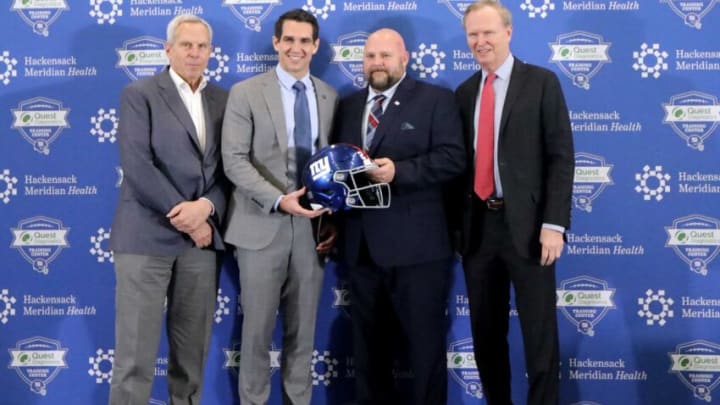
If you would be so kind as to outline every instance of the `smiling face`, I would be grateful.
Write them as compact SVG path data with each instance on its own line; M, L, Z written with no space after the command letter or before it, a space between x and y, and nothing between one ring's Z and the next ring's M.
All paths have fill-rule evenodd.
M403 76L405 72L409 57L402 38L397 32L387 29L382 29L370 35L367 40L364 47L363 66L364 75L370 86L376 91L381 92L386 90L398 82Z
M512 26L504 23L502 18L498 11L491 7L483 7L466 14L464 23L467 43L477 62L486 70L493 72L506 60L510 53L509 46L512 34Z
M282 27L282 31L279 38L273 35L273 47L278 53L280 67L298 80L308 73L311 60L313 55L317 52L319 44L319 39L313 40L313 26L309 23L290 20L284 20Z
M174 71L193 88L198 85L207 66L211 52L210 35L209 31L202 23L196 22L184 22L176 27L174 38L172 43L166 43L165 50L171 66Z

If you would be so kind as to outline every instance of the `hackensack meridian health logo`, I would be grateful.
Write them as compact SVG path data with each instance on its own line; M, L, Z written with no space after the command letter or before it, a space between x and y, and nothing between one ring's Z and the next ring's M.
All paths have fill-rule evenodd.
M711 217L695 214L679 218L674 220L672 225L665 228L668 238L665 246L672 248L678 257L688 264L691 271L704 276L708 275L708 265L717 256L720 249L720 220Z
M16 66L18 62L16 58L12 57L8 50L3 50L0 54L0 81L6 86L10 83L10 79L17 76L17 71Z
M12 125L33 148L37 152L44 155L49 155L50 151L50 146L60 135L64 129L70 127L67 117L70 110L69 108L63 108L63 104L61 101L43 97L35 97L27 100L21 101L16 109L12 109L14 120Z
M17 302L15 297L10 295L9 289L2 289L0 292L0 324L4 325L8 323L10 317L16 315L16 310L14 306Z
M645 296L638 298L639 309L637 313L640 318L645 318L646 325L651 326L657 325L662 327L667 323L666 319L674 317L674 312L672 308L674 301L671 297L666 297L666 291L663 289L656 291L649 289L645 292Z
M668 353L671 361L671 366L668 372L676 375L687 388L691 390L696 398L708 402L712 401L712 390L720 384L720 345L704 340L695 340L689 342L678 344L674 352Z
M103 263L105 262L114 263L114 258L112 250L106 250L104 246L104 242L109 241L111 233L110 229L106 231L105 229L101 227L97 230L96 234L90 237L91 247L89 251L92 255L96 257L98 263Z
M663 167L659 165L652 167L648 165L644 165L642 173L635 173L635 179L638 183L635 189L636 192L642 194L645 201L655 200L656 201L662 201L664 193L669 193L671 189L669 183L671 176L663 171Z
M65 0L14 0L11 10L16 11L21 18L32 28L34 33L45 37L49 37L49 27L60 15L65 10L69 8Z
M97 24L102 25L106 23L110 25L114 24L116 21L116 17L119 17L123 15L123 11L120 7L124 0L90 0L91 9L89 15L96 20Z
M611 44L604 41L602 36L583 31L576 31L559 35L554 43L549 43L552 53L550 62L556 63L563 73L572 80L574 85L586 90L590 90L590 79L596 75L605 63L611 62L608 54L608 50Z
M413 71L418 71L420 79L425 79L429 78L436 79L438 76L438 71L445 71L445 65L443 61L446 55L442 50L438 50L438 45L434 43L427 45L425 43L421 43L416 51L411 52L412 62L410 66Z
M311 366L312 385L323 385L327 387L331 384L331 379L338 377L338 360L332 357L330 351L326 350L322 351L314 350L312 355Z
M698 30L702 28L701 20L714 6L720 0L696 0L692 1L680 0L660 0L661 3L665 3L669 5L673 12L683 19L685 24Z
M640 71L641 78L647 78L651 76L657 80L660 76L662 71L668 71L668 65L666 61L669 55L666 51L663 51L658 43L654 43L650 46L646 43L642 43L639 51L633 51L633 58L635 61L632 66L633 70Z
M523 0L520 7L523 11L527 11L529 17L534 18L539 17L543 19L547 17L549 11L555 10L555 4L550 0Z
M16 228L12 228L13 240L11 247L17 249L25 260L32 265L33 270L46 276L49 272L49 264L56 259L63 249L69 247L67 239L67 235L70 230L69 226L64 228L62 220L41 216L37 216L30 218L24 219L19 222Z
M12 198L9 197L17 195L17 190L16 185L18 181L17 177L12 176L9 169L3 169L0 173L0 200L4 204L8 204Z
M281 4L281 0L223 0L222 6L229 7L231 11L239 20L243 22L246 28L253 31L260 32L262 28L261 24L265 18L267 18L273 8Z
M668 124L678 136L684 140L689 148L701 151L705 149L705 141L717 128L720 123L720 103L717 96L697 91L689 91L672 96L668 102L662 104L665 114L662 124Z
M363 60L364 46L368 37L368 32L357 31L339 36L336 42L332 44L333 54L332 63L338 64L341 71L344 75L350 79L354 86L360 88L364 88L367 83L363 71Z
M314 15L318 18L325 20L328 18L330 13L336 10L335 4L333 4L332 0L306 0L306 4L302 6L302 9L309 12ZM315 5L316 2L320 4L319 6Z
M575 167L572 202L576 208L589 213L592 212L592 203L604 190L609 185L614 184L610 175L613 165L606 162L604 157L582 152L575 153Z
M612 299L615 292L615 288L609 288L607 282L590 276L579 276L561 282L560 287L557 291L557 300L556 304L566 318L577 327L577 331L582 334L589 336L594 336L596 326L607 314L610 309L616 309Z
M112 369L114 362L114 349L109 349L106 353L104 349L100 348L95 352L95 356L89 358L90 367L88 370L88 374L95 379L96 384L108 383L109 385L112 375Z
M20 378L29 386L31 391L42 396L46 396L48 385L58 374L63 369L68 367L65 359L68 349L63 348L60 341L37 336L30 338L18 341L15 348L9 349L11 360L9 367L15 369Z
M122 68L131 80L136 80L143 77L152 76L165 68L169 63L164 48L164 40L155 37L147 36L136 37L123 42L122 48L117 48L118 60L116 67Z
M119 125L119 120L116 108L103 109L105 108L100 108L95 116L91 117L90 122L92 126L90 133L91 135L96 136L99 143L103 143L107 141L110 143L114 143L117 139L116 137Z
M227 54L223 54L221 48L216 46L211 53L207 68L205 69L204 74L209 80L213 80L216 82L222 81L222 75L229 73L229 68L228 64L229 60L229 56ZM212 64L215 67L211 67Z

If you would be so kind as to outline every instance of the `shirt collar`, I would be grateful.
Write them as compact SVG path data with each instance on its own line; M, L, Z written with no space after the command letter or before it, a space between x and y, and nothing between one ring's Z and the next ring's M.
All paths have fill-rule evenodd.
M191 90L189 85L171 66L169 72L171 78L175 85L178 90L182 90L184 89ZM204 76L202 76L201 80L196 92L202 91L206 86L208 82L207 78Z
M296 78L286 71L278 64L276 67L276 73L278 77L280 84L285 88L289 90L293 90L293 86L298 80L304 83L306 87L306 89L312 87L312 83L309 72L305 74L302 78L298 79Z
M377 92L370 87L368 87L368 94L366 103L371 101L374 97L381 94L385 96L385 100L391 100L398 87L403 80L406 76L406 73L404 73L401 79L391 87L382 92Z
M509 79L514 63L514 58L512 54L511 53L495 72L496 76L502 80L506 81ZM488 74L487 70L483 69L482 80L484 81Z

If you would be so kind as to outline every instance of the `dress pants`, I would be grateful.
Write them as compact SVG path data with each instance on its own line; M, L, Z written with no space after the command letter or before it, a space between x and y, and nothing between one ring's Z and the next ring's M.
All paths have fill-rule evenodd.
M512 405L510 383L511 377L508 340L510 297L510 284L514 287L516 304L523 338L529 389L527 397L527 405L554 405L558 403L559 377L558 333L557 328L555 271L554 265L541 267L538 258L529 259L520 256L513 244L504 209L490 211L479 198L474 197L474 211L469 252L464 255L463 262L469 300L471 327L473 337L475 358L488 405Z
M424 405L436 405L445 404L447 400L447 370L446 337L448 322L446 311L451 259L428 262L416 265L385 268L374 263L367 251L367 246L362 246L360 257L360 263L349 270L351 293L351 314L353 329L357 405L396 405L401 404ZM398 395L393 374L394 355L401 347L393 345L399 340L393 337L394 330L404 334L413 375L411 396Z
M163 318L165 317L169 348L168 371L168 385L171 405L196 405L200 403L203 383L203 372L209 345L217 292L217 278L222 254L215 251L190 248L177 257L166 257L116 253L114 257L116 274L116 319L115 326L116 342L109 405L147 405L150 399ZM163 313L167 296L167 314Z

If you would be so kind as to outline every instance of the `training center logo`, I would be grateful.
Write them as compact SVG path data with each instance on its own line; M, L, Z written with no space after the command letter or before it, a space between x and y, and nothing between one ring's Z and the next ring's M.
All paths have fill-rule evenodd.
M109 250L105 250L102 243L110 239L111 230L105 231L102 227L98 229L95 235L90 237L91 247L89 251L92 255L96 257L98 263L103 263L107 261L114 264L114 259L113 252Z
M91 117L90 122L93 126L90 131L91 135L96 136L99 143L103 143L107 141L110 143L115 143L117 139L116 137L119 124L116 108L110 108L107 110L100 108L95 116Z
M112 369L114 362L114 349L110 349L106 352L102 349L98 349L95 353L95 357L89 357L90 368L88 370L88 374L95 379L96 384L108 383L109 385L112 375Z
M216 82L222 81L222 74L225 74L229 73L229 68L228 64L229 60L229 56L222 53L222 49L219 47L214 47L209 59L208 66L205 70L204 74L209 80L213 80ZM215 68L210 68L211 64L215 64Z
M674 220L672 226L664 227L669 237L664 247L671 247L680 258L688 264L691 271L704 276L708 275L708 265L717 256L720 249L720 220L702 215L695 214Z
M63 108L62 102L44 97L36 97L25 101L21 101L16 109L12 109L12 113L14 117L12 128L18 130L25 140L32 145L34 150L40 154L49 155L50 151L50 145L61 133L63 129L70 127L67 118L70 108Z
M438 0L438 3L442 4L444 3L453 14L458 18L462 19L465 12L467 8L472 2L467 0Z
M229 369L237 376L241 358L241 343L233 343L232 348L222 348L225 356L225 362L222 367L225 369ZM280 350L272 341L269 349L270 363L270 367L269 374L270 376L280 369Z
M363 58L364 46L368 36L368 32L353 32L353 33L342 35L338 38L336 43L332 44L333 53L332 62L338 64L343 74L350 79L355 86L359 88L364 88L367 83L363 71Z
M672 177L668 174L663 172L662 166L658 165L651 167L648 165L643 166L643 173L635 173L635 180L639 183L635 188L635 192L643 194L643 200L647 201L651 200L660 201L664 198L662 194L670 192L670 187L668 183Z
M16 58L11 58L9 51L3 51L0 55L0 63L5 65L4 69L0 69L0 81L5 85L9 85L11 77L17 77L17 70L15 67L18 63Z
M8 323L11 316L15 316L16 312L14 305L17 302L15 297L11 296L8 289L2 289L0 292L0 323L4 325Z
M594 336L595 332L595 327L607 314L610 309L616 309L612 299L615 292L615 288L609 288L607 282L590 276L580 276L563 281L557 291L557 307L560 308L565 317L576 326L578 332L588 336Z
M575 169L572 200L575 207L588 213L592 212L592 203L604 190L609 185L614 184L610 176L613 165L607 164L604 157L581 152L575 154Z
M438 71L445 71L445 64L442 62L447 55L442 51L438 51L438 45L433 43L428 46L424 43L420 43L418 50L411 53L412 63L410 67L414 71L419 71L419 77L423 79L429 77L435 80L438 76ZM425 63L429 61L429 65Z
M660 76L662 71L668 71L668 65L666 61L669 55L666 51L662 51L659 44L655 43L650 46L646 43L642 43L639 51L633 51L633 58L635 61L632 66L633 70L637 71L639 70L642 78L647 78L651 76L657 80Z
M455 382L462 386L466 394L477 399L483 398L483 394L482 387L474 356L473 345L472 338L467 338L449 344L447 355L447 368L451 376Z
M131 80L136 80L140 78L154 75L164 69L169 63L164 47L164 40L155 37L147 36L143 36L125 41L122 47L116 49L119 58L116 67L122 68Z
M11 360L9 367L15 369L20 378L29 386L31 391L44 397L47 393L47 386L57 375L61 369L68 368L65 359L68 349L62 348L60 341L42 337L34 337L27 339L18 341L14 349L9 349Z
M38 272L45 275L49 274L49 264L56 259L63 249L69 247L67 239L67 234L71 228L64 227L62 221L44 216L38 216L22 220L18 223L17 228L12 228L13 239L11 247L17 249L25 260L32 265L34 271Z
M677 345L675 351L668 353L672 363L669 372L677 375L677 376L688 389L692 390L695 397L708 403L712 401L711 393L720 383L720 345L703 340L695 340L690 342Z
M17 195L17 189L15 186L19 180L17 178L11 175L9 169L4 169L0 174L0 199L4 204L8 204L11 196Z
M45 37L49 37L49 26L59 17L61 13L69 8L65 0L14 0L11 10L16 11L21 18L32 28L34 33Z
M534 18L538 16L543 19L547 17L549 11L555 10L555 4L550 0L524 0L520 7L523 11L527 11L530 18ZM539 5L535 5L535 3L543 3Z
M663 103L665 114L663 121L664 124L669 124L675 133L685 141L688 147L700 151L704 151L704 142L716 129L720 123L720 104L717 97L712 95L696 91L689 91L671 97L668 103Z
M230 297L222 295L222 289L218 287L216 298L217 306L214 315L214 320L216 324L222 323L223 317L230 315L230 311L228 305L230 301Z
M676 14L683 19L685 24L698 30L702 28L701 20L714 6L720 0L695 0L690 2L685 0L660 0L661 3L667 3L675 14Z
M548 44L552 51L550 62L556 63L563 73L572 80L575 86L588 90L590 89L590 79L596 75L605 63L611 62L607 52L611 43L604 42L602 36L582 31L581 30L557 36L557 42Z
M320 0L321 6L315 6L315 0L306 0L306 4L302 6L302 9L312 14L317 18L325 20L329 17L329 13L336 10L336 6L333 4L332 0Z
M97 24L102 25L106 23L113 25L116 21L116 17L120 17L124 14L120 6L124 0L90 0L90 6L92 7L89 14L92 18L96 19Z
M330 356L330 351L326 350L321 353L317 350L314 350L312 355L311 366L312 385L323 385L326 387L331 384L331 378L338 378L338 360Z
M234 15L243 22L246 28L253 31L260 32L262 28L261 25L264 19L269 15L273 8L283 3L279 0L224 0L222 5L229 8Z
M639 317L646 318L646 325L651 326L656 325L663 326L667 323L666 318L670 318L674 317L674 312L671 308L675 301L670 297L666 298L665 290L659 290L656 292L649 288L645 293L645 296L637 299L640 308L637 313Z

